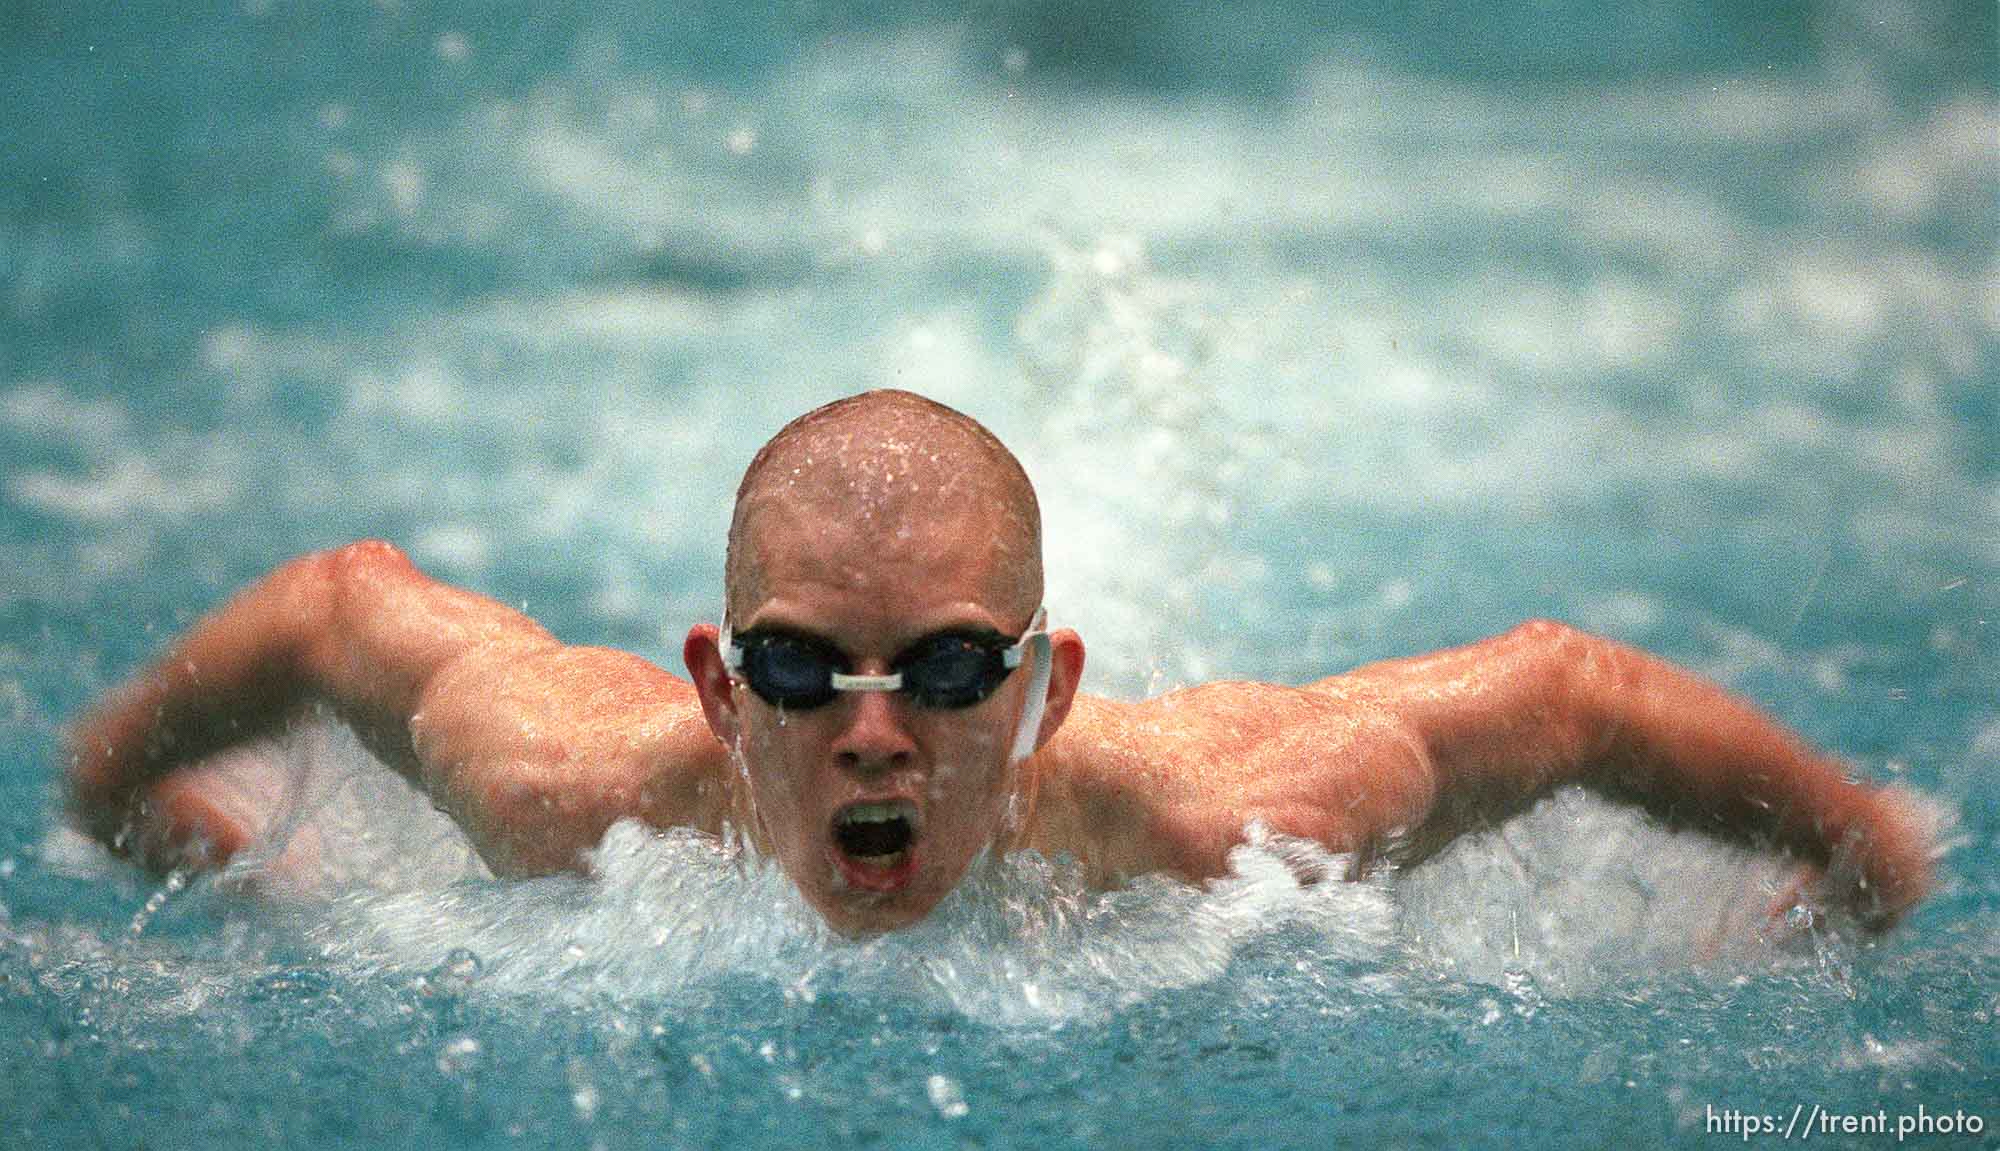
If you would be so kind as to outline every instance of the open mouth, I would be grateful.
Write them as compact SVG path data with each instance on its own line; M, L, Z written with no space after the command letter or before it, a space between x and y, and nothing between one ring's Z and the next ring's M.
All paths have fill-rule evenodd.
M836 860L843 875L852 886L872 891L891 891L902 887L910 877L919 829L916 807L906 800L849 804L835 814L832 829Z

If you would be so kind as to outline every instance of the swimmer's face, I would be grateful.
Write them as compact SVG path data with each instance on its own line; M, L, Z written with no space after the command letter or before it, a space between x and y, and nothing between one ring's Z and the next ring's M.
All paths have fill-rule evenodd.
M817 708L784 710L763 700L739 679L728 680L725 700L703 699L719 736L734 741L754 805L753 832L832 927L848 935L887 931L922 919L958 883L977 854L1005 832L1016 774L1007 760L1031 676L1019 668L987 699L960 709L921 708L906 693L844 692ZM1003 583L993 526L974 513L939 516L905 530L856 529L802 507L772 506L760 512L754 529L755 577L732 626L738 635L775 627L813 637L847 654L852 674L888 675L893 659L916 641L942 631L995 632L1012 638L1026 629L1034 605L994 607Z

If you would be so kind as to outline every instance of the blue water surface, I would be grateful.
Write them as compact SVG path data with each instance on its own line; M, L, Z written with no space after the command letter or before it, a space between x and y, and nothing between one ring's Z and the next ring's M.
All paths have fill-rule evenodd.
M27 1146L1549 1146L1742 1142L1722 1116L1882 1115L1891 1132L1815 1138L1878 1147L1922 1109L1935 1145L1999 1145L2000 901L2000 291L1995 8L1986 3L1322 5L1150 2L626 7L252 1L230 5L11 5L0 11L0 693L0 1144ZM225 880L141 876L61 825L59 729L233 589L294 554L371 535L396 541L429 571L525 608L568 641L627 647L675 671L685 627L716 615L730 494L754 447L809 405L874 385L913 388L975 414L1018 450L1044 505L1052 618L1090 644L1089 690L1129 698L1221 676L1296 682L1553 616L1662 653L1747 695L1870 778L1916 792L1939 829L1938 891L1889 936L1761 920L1781 866L1568 792L1415 870L1352 884L1300 884L1326 862L1307 846L1254 836L1222 881L1091 893L1064 860L994 860L918 930L860 945L830 937L773 869L725 844L614 828L592 877L495 882L452 828L327 722L309 719L262 753L284 766L286 831Z

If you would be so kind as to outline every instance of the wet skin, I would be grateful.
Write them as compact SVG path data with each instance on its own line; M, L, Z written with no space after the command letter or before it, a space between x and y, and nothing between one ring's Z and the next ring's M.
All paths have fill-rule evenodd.
M922 919L959 881L976 854L1009 834L1009 814L1019 791L1017 771L1007 760L1031 676L1018 668L991 697L963 709L919 707L904 693L846 692L820 708L788 711L766 702L722 668L713 626L694 627L683 650L708 723L748 786L742 819L761 849L776 857L808 901L838 930L851 934L890 930ZM744 600L738 633L774 627L818 637L849 655L853 674L887 675L891 659L919 638L950 629L1019 636L1033 610L990 606L1004 580L990 527L973 517L946 519L919 533L865 533L832 520L819 508L776 508L758 517L755 592ZM836 834L836 817L858 803L893 804L913 816L916 840L895 867L877 867L843 850ZM1051 637L1059 656L1043 732L1059 729L1082 665L1082 645L1072 631Z
M1040 750L1013 771L1004 761L1028 676L1013 674L989 700L961 711L928 711L872 693L783 718L722 671L711 624L691 629L684 649L693 684L626 653L565 645L506 605L429 579L388 544L366 543L301 558L254 585L195 626L159 662L101 700L69 732L70 810L86 830L158 867L183 859L196 844L211 863L246 845L262 826L261 795L225 779L216 758L318 704L329 706L381 758L453 815L497 874L526 875L577 867L611 822L631 816L661 827L748 828L837 930L869 934L925 915L987 843L1074 855L1102 884L1157 870L1196 880L1221 873L1250 820L1353 854L1358 870L1385 854L1418 859L1464 831L1505 817L1559 784L1578 783L1718 837L1779 848L1799 860L1801 876L1878 928L1894 922L1929 889L1930 839L1905 796L1848 781L1842 768L1744 701L1660 659L1557 624L1535 623L1466 647L1368 666L1303 687L1221 682L1132 703L1078 695L1084 648L1073 632L1058 632ZM964 623L1017 634L1033 605L998 607L977 521L912 534L927 543L900 549L813 534L794 555L777 550L738 628L780 621L828 638L874 674L913 637ZM909 875L891 891L859 892L828 854L831 821L845 804L877 796L914 804L923 821Z

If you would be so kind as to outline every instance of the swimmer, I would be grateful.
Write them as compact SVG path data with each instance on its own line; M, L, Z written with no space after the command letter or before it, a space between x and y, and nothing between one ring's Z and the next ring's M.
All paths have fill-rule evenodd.
M775 860L834 930L867 936L922 920L987 848L1072 855L1102 887L1155 871L1197 882L1221 874L1252 823L1349 855L1353 873L1424 859L1459 834L1499 821L1572 782L1682 826L1789 855L1807 882L1878 930L1897 921L1929 888L1929 838L1907 796L1863 785L1750 704L1668 662L1557 623L1535 622L1466 647L1366 666L1303 686L1219 681L1132 703L1081 694L1086 648L1075 630L1047 627L1036 493L1014 455L972 418L910 393L878 390L828 404L791 422L756 454L740 485L728 536L723 619L691 627L683 647L687 681L620 650L565 645L519 610L428 578L388 543L364 542L288 562L199 622L151 667L103 698L67 732L69 810L86 831L155 868L224 861L259 834L258 801L217 766L315 705L329 707L382 760L454 818L495 875L524 876L581 868L609 825L621 819L741 834Z

